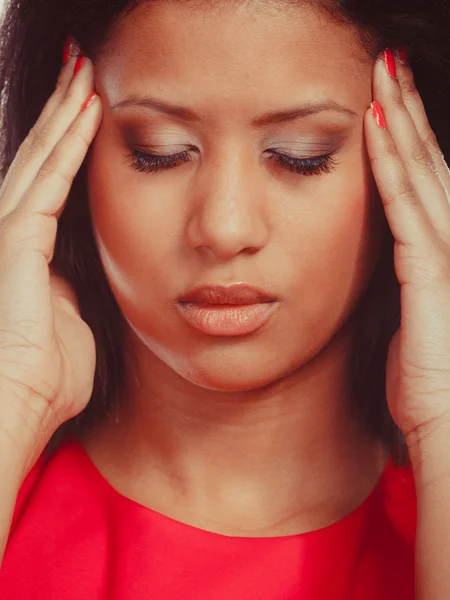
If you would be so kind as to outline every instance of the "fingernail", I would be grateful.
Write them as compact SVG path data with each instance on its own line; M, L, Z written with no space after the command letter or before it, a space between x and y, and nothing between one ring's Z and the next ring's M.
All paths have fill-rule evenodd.
M383 129L386 129L386 122L385 118L384 113L379 103L375 101L374 100L371 104L372 113L376 121L378 126Z
M397 50L397 57L400 63L401 63L404 65L408 65L408 54L406 49L402 48Z
M63 64L66 64L72 56L74 57L79 56L80 52L80 48L78 43L73 36L69 36L66 40L63 51Z
M390 49L386 49L384 52L384 60L387 71L391 77L395 79L397 78L396 67L395 58L393 53Z
M86 110L94 101L97 97L97 94L94 92L92 92L85 101L82 106L81 111L82 112Z
M82 53L77 59L74 69L74 76L80 71L84 63L84 57Z

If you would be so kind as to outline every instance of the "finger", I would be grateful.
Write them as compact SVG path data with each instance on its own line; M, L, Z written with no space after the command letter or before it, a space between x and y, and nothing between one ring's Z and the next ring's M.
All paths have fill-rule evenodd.
M431 222L437 231L448 232L450 228L450 208L446 191L437 173L431 156L419 135L412 118L404 102L398 79L389 74L386 66L387 62L395 74L395 63L392 53L386 51L384 56L378 59L374 67L373 89L374 97L380 104L384 112L390 134L419 200L422 204Z
M60 95L52 99L54 111L45 122L39 120L22 145L10 170L10 177L6 189L2 189L0 200L0 217L7 215L16 209L20 203L23 196L34 180L45 161L51 153L56 145L80 113L80 109L88 94L93 88L94 82L93 67L91 61L86 58L80 71L71 79L64 96ZM48 114L52 109L51 105L48 109Z
M435 165L436 170L448 194L450 194L450 170L447 164L444 156L440 148L435 134L432 129L425 111L424 105L416 86L412 69L409 65L402 62L397 57L397 75L404 101L413 120L416 128L421 139L430 154Z
M84 61L82 52L78 44L74 38L70 37L67 41L64 51L63 61L63 65L59 74L54 92L47 101L38 119L34 128L36 135L46 126L47 122L51 117L59 106L66 95L71 82L74 76L75 69L78 70L80 66Z
M66 43L64 50L63 60L64 62L58 77L55 90L46 103L35 125L27 138L21 146L4 179L0 192L0 198L4 196L12 181L20 175L20 172L28 157L29 150L33 145L33 138L41 135L46 126L48 121L52 116L66 94L71 81L80 51L79 46L73 38L69 38Z
M90 98L91 102L80 114L46 160L33 183L26 193L21 204L10 216L18 217L17 222L27 222L26 215L38 216L54 220L61 214L67 199L73 181L99 128L102 113L101 102L97 94L92 94ZM48 262L52 260L56 235L33 236L36 250L44 254ZM42 226L42 230L51 231L51 227Z
M365 115L364 122L366 144L372 170L390 228L397 242L403 245L421 245L425 248L433 234L433 228L428 215L423 206L411 181L403 160L400 156L393 139L385 123L384 115L380 106L374 101L374 109L369 108Z

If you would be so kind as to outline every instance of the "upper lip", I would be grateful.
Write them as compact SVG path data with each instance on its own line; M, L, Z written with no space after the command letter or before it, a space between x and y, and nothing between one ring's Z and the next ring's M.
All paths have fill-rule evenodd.
M264 291L255 287L245 284L236 284L227 286L218 285L200 286L189 292L180 299L180 303L192 303L218 305L246 305L273 302L277 299Z

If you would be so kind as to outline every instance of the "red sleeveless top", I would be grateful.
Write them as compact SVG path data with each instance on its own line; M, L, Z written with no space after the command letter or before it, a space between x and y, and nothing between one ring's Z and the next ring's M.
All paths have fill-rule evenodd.
M322 529L302 534L267 538L232 537L209 532L178 522L121 495L104 479L78 441L73 438L65 442L48 461L41 457L23 484L18 499L0 578L0 599L6 600L336 600L413 600L414 548L416 506L414 482L410 468L397 468L390 461L371 494L355 511L337 523Z

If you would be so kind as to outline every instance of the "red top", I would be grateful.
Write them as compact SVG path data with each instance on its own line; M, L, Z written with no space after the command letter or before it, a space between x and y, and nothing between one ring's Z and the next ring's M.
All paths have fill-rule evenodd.
M176 521L121 495L104 479L78 441L72 439L65 442L46 465L42 457L27 477L19 495L10 536L0 576L0 596L2 600L297 600L413 600L413 549L416 515L414 482L410 468L398 469L390 461L372 493L354 512L335 524L309 533L269 538L241 538L208 532Z

